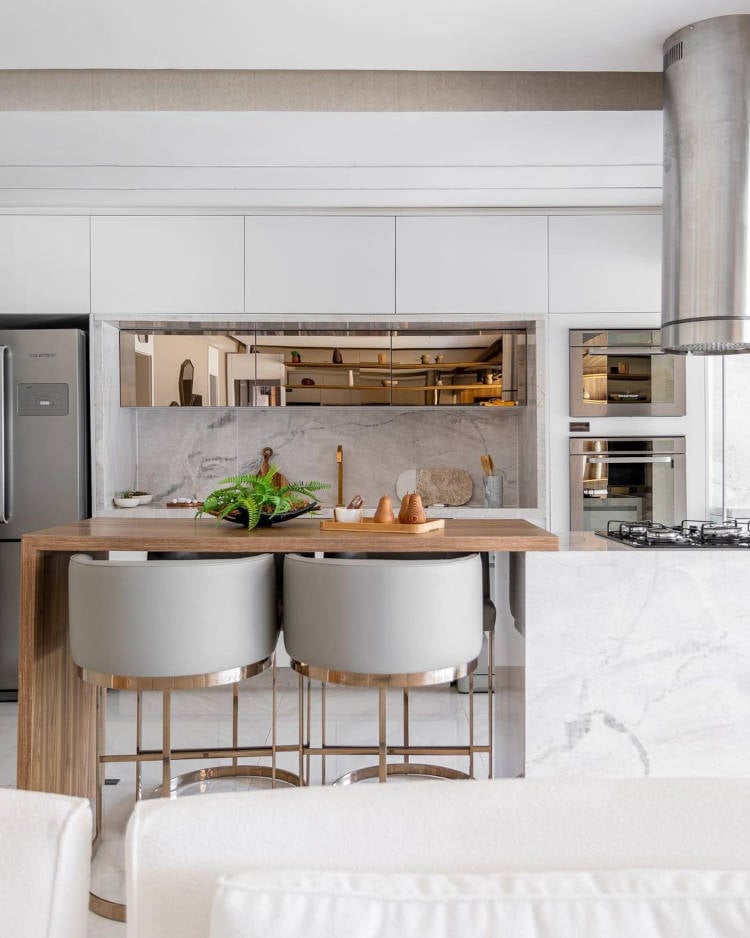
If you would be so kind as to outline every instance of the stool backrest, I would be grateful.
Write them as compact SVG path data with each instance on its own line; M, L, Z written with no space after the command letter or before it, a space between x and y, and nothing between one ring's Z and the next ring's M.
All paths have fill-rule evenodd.
M159 561L101 561L82 554L72 555L69 570L69 603L71 653L78 666L104 674L140 677L168 677L216 673L261 661L272 654L278 637L273 556L268 554L236 559Z
M483 633L481 560L477 554L451 559L379 559L309 558L291 554L284 559L284 637L287 650L296 661L328 669L370 674L398 674L428 672L471 662L480 654Z

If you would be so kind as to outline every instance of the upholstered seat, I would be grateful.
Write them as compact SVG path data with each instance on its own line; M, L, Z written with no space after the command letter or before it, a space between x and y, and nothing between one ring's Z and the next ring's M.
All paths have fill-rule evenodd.
M97 836L102 826L101 790L105 762L136 762L136 800L142 796L142 761L162 762L161 796L170 797L181 782L201 781L223 775L261 776L277 783L275 730L271 746L238 748L237 683L271 667L279 631L276 610L274 559L268 554L237 559L128 560L95 560L85 554L72 555L69 570L70 651L83 680L99 687L97 733L98 774L96 824ZM212 746L188 753L191 758L232 758L232 765L208 768L172 779L172 759L189 755L173 751L171 743L171 691L201 688L234 683L233 746L225 750ZM137 691L136 752L116 755L103 753L106 688ZM142 745L142 691L161 691L163 716L162 749L145 751ZM271 767L240 765L238 755L271 755ZM120 917L124 911L117 903L100 904L94 896L91 908ZM283 773L287 781L296 784L296 778Z
M408 742L408 722L405 718L404 743L395 753L404 757L403 762L388 767L385 734L386 691L390 687L405 688L450 682L473 672L483 641L483 598L481 561L477 554L448 559L318 558L287 555L284 573L284 640L294 668L300 675L327 683L379 687L380 704L378 748L364 747L359 751L378 753L377 777L384 782L388 774L426 774L425 768L407 762L416 751ZM468 754L473 761L473 721L469 747L441 747L441 754ZM325 744L325 726L323 722L320 754L324 756L336 750ZM358 777L372 776L372 772L360 770ZM305 748L312 753L308 738Z

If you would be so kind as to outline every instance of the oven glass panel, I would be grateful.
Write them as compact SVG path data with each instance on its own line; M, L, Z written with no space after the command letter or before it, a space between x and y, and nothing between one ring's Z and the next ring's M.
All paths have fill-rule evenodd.
M664 404L674 400L674 365L672 359L664 355L623 355L613 354L599 355L589 352L583 357L583 384L582 391L584 403L603 404L621 403Z
M683 357L660 352L660 330L570 330L570 416L678 416L685 414L685 363Z
M609 352L605 353L583 350L582 398L585 404L638 403L671 403L674 399L674 360L671 356Z
M662 437L640 438L629 437L587 438L570 439L570 485L571 530L597 531L606 530L608 521L632 522L647 520L672 525L680 523L685 516L685 437Z
M638 456L630 457L599 457L592 455L584 457L583 502L584 531L593 531L605 529L609 520L628 521L653 520L668 524L675 523L674 513L675 497L675 474L672 460L668 457L656 457L661 461L638 461Z

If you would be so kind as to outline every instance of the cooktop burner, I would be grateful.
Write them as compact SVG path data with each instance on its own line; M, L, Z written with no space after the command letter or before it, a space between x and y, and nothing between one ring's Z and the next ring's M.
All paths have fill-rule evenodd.
M713 522L686 520L676 526L668 526L657 522L647 521L623 522L612 520L608 522L606 531L597 531L598 535L633 547L710 548L750 548L750 519L734 519L726 522Z

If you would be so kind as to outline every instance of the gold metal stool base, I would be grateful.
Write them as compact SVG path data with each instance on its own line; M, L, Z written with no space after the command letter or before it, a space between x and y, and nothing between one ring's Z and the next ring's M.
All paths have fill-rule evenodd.
M89 894L89 907L90 911L99 916L113 921L125 923L126 919L126 904L104 899L91 891Z
M173 776L170 780L169 798L181 797L181 789L190 785L208 783L215 779L226 778L246 778L267 781L269 784L259 784L257 788L290 787L297 787L301 784L298 775L278 768L274 771L271 767L263 766L221 766L206 768ZM151 798L162 797L162 786L158 786L146 797Z
M455 769L438 765L411 763L389 763L386 767L386 776L414 777L424 780L434 779L439 780L467 780L471 778L468 774ZM346 773L331 783L334 787L355 784L362 781L375 780L379 778L379 765L373 765Z
M299 777L295 774L279 768L274 771L270 766L221 766L202 769L174 776L170 780L169 798L186 797L181 791L185 787L196 784L209 784L213 780L223 778L245 778L259 780L258 788L287 788L299 786ZM89 909L99 916L117 922L126 922L126 904L106 899L90 891L89 896ZM157 786L143 798L161 797L161 786Z

